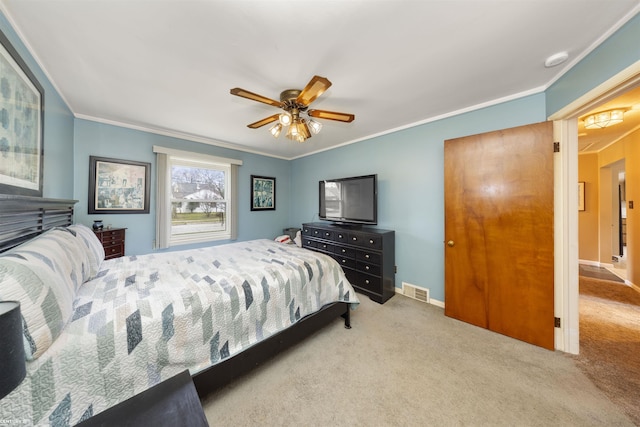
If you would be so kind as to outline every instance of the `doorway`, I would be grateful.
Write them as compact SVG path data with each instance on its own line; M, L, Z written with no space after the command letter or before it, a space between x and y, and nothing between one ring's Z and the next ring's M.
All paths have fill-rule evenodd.
M633 89L640 87L640 60L549 117L556 122L556 140L560 142L562 149L557 161L556 188L556 224L559 231L556 235L556 295L556 313L562 317L562 327L556 331L556 348L569 353L579 354L579 292L578 283L579 267L578 192L578 183L579 124L579 119L597 107ZM627 210L627 278L633 282L635 275L640 277L640 253L634 253L634 241L640 239L635 239L632 230L633 214L638 211ZM633 179L629 176L631 171L628 164L625 179L626 194L629 195ZM633 171L636 178L640 171ZM640 217L636 220L640 225ZM581 143L584 136L580 135ZM627 200L628 207L631 200ZM635 153L636 158L640 153Z

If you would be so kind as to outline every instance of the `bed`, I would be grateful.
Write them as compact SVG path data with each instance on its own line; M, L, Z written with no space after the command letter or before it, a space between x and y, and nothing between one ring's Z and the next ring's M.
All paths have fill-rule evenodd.
M54 215L68 219L46 221L41 218L38 225L11 231L0 227L0 245L6 251L0 255L0 300L20 299L25 329L25 352L27 356L27 378L12 392L0 401L0 420L15 420L26 425L74 425L188 368L201 397L221 386L341 315L345 318L345 326L349 327L349 310L357 306L358 299L339 265L329 256L268 240L258 240L184 251L159 253L104 260L104 251L92 231L84 225L68 225L72 214L65 208L40 209L40 216ZM24 203L3 204L0 200L2 225L12 222L2 217L23 208Z

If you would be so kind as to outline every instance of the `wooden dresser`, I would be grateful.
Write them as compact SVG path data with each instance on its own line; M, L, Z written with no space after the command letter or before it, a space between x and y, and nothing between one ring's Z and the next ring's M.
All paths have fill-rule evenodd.
M112 229L94 230L94 232L104 247L105 253L105 259L110 259L124 256L125 252L125 232L126 228L110 228Z
M336 259L343 269L347 278L356 291L367 295L373 300L379 303L384 303L395 294L395 231L366 227L348 227L322 223L305 223L302 228L302 247L316 251L325 253Z

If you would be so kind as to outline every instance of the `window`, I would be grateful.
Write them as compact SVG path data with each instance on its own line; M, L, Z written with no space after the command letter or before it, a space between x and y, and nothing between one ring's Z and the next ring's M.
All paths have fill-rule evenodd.
M227 159L158 147L153 147L157 155L158 186L157 209L157 230L156 247L161 248L177 245L227 239L236 239L236 185L237 167L242 161Z

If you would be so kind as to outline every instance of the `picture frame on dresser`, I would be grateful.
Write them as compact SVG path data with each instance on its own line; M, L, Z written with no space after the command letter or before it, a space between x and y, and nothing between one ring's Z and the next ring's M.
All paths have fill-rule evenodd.
M276 177L268 177L253 175L251 175L251 211L259 211L276 210Z
M5 35L0 30L0 174L0 193L4 194L42 197L43 193L44 99L44 90L40 83Z
M126 214L149 213L150 185L150 173L151 163L94 156L90 156L89 179L88 214Z

